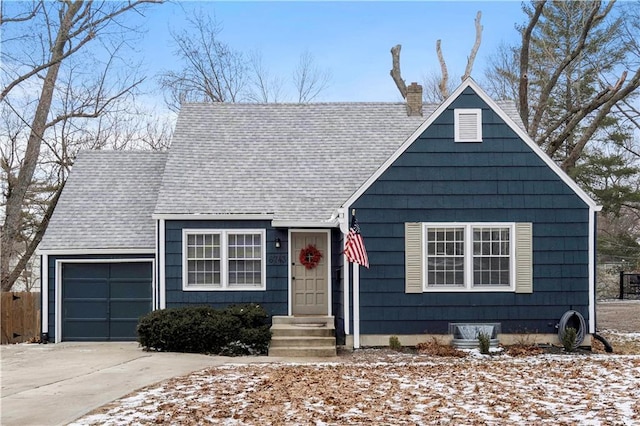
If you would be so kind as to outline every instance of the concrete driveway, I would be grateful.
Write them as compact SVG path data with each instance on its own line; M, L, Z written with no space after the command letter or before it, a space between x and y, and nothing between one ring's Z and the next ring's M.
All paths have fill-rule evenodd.
M176 376L182 375L205 368L239 361L243 363L277 361L272 358L256 357L229 358L190 354L144 352L136 342L126 343L68 343L38 345L34 344L4 345L0 348L1 364L1 374L0 425L64 425L97 408L142 387Z

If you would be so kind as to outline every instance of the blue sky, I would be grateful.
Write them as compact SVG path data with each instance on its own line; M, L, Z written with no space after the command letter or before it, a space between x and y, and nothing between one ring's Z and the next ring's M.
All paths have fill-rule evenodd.
M213 14L222 26L220 39L236 49L245 52L259 50L270 72L289 78L301 53L306 50L313 54L319 66L330 70L332 77L330 85L317 101L399 101L400 96L389 74L391 66L390 48L397 43L402 44L401 68L404 80L421 82L426 73L439 70L435 49L436 39L442 39L443 50L451 75L457 77L462 74L475 36L474 20L477 11L482 10L483 38L472 76L481 81L487 57L502 42L517 43L519 36L514 25L525 21L519 1L467 2L456 1L396 2L225 2L199 1L167 3L147 10L144 26L148 31L138 48L150 75L176 66L169 29L182 29L186 22L185 14L196 12Z

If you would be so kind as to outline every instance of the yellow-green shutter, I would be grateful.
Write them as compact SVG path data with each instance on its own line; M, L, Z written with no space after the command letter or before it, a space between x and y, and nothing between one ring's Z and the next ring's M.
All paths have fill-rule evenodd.
M405 293L422 293L423 290L422 285L423 280L422 277L423 262L422 255L423 251L422 236L422 223L405 223L405 272L406 276Z
M515 289L516 293L533 293L533 265L532 242L532 223L516 223L515 228L515 252L516 278Z

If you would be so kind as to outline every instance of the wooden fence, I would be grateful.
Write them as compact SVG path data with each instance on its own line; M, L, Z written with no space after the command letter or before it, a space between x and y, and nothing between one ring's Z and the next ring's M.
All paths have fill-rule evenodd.
M1 317L1 344L28 342L39 338L40 334L40 292L2 292L0 309Z

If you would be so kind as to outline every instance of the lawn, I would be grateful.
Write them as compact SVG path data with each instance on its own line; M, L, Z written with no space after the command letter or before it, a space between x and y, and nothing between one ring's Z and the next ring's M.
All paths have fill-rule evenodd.
M76 425L179 424L267 425L428 424L474 425L491 424L572 424L589 425L640 424L640 355L595 354L545 354L514 357L505 354L490 356L473 351L463 358L392 352L388 350L361 350L340 358L339 362L312 364L287 364L266 362L258 365L232 365L204 370L142 389L76 421ZM621 340L640 341L640 334L611 336Z

